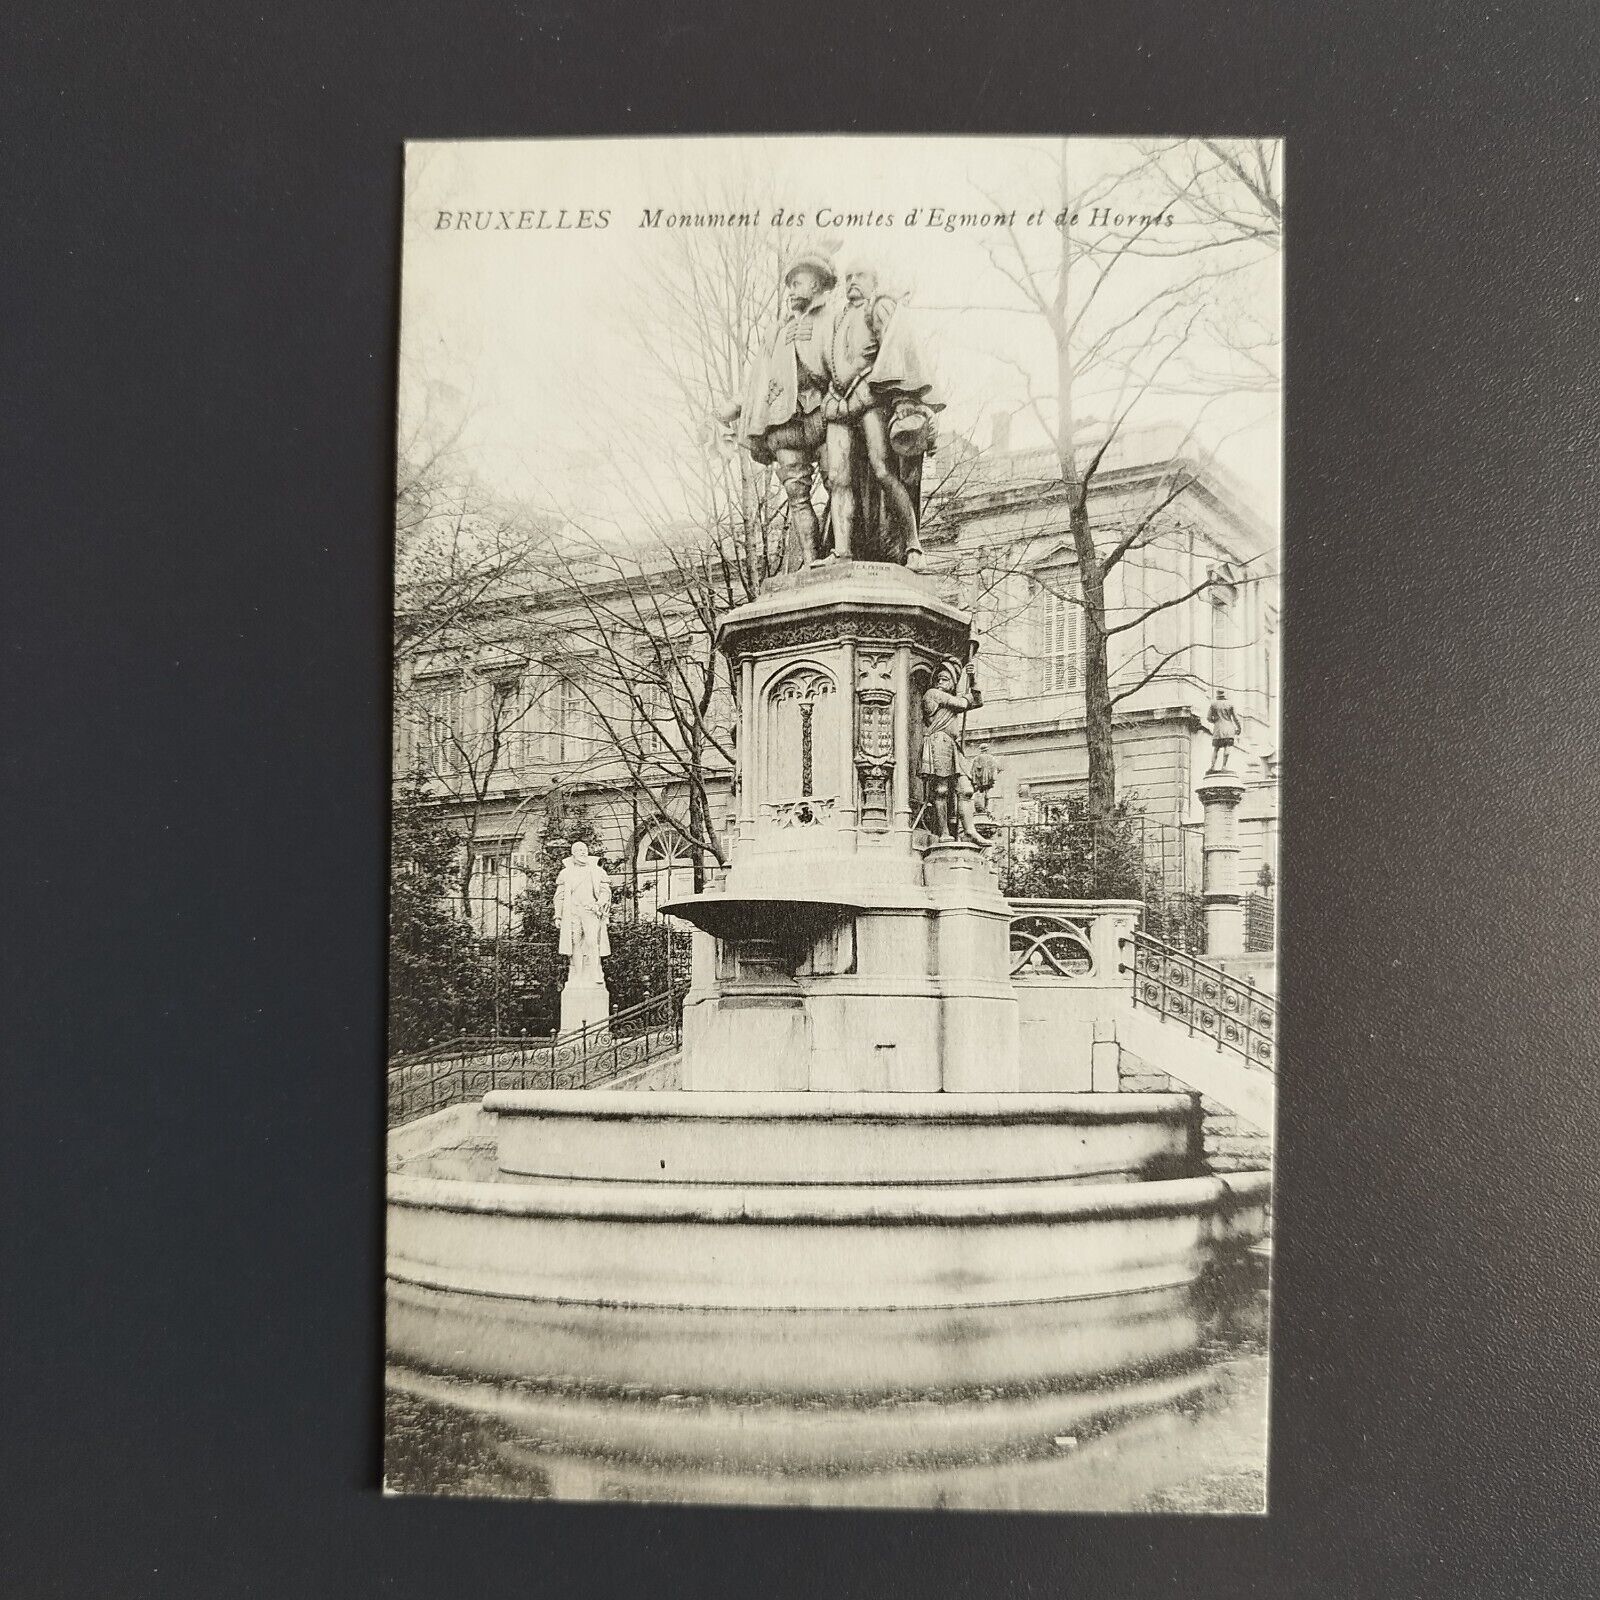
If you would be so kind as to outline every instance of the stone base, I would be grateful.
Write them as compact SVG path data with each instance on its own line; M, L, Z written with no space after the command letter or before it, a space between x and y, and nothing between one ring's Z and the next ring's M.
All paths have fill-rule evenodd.
M561 992L560 1035L564 1037L586 1028L603 1024L608 1020L610 1012L610 996L605 983L573 985L570 981Z
M405 1366L598 1395L620 1388L709 1397L887 1397L991 1386L1080 1386L1193 1352L1202 1334L1198 1284L1215 1257L1251 1244L1265 1233L1266 1173L1206 1176L1199 1169L1193 1096L606 1094L571 1092L491 1094L483 1109L497 1123L499 1181L458 1181L392 1173L389 1182L388 1257L390 1355Z
M1206 1175L1200 1167L1194 1095L734 1094L504 1091L486 1096L481 1116L495 1131L497 1180L390 1174L388 1223L388 1339L393 1381L411 1392L489 1412L514 1425L562 1481L556 1494L582 1496L619 1471L639 1497L757 1499L773 1493L819 1505L847 1489L857 1504L930 1502L938 1492L918 1472L1032 1451L1143 1404L1171 1403L1211 1326L1217 1266L1237 1259L1266 1232L1267 1174Z
M925 883L861 885L829 902L810 879L787 900L737 892L702 897L680 914L699 923L695 972L683 1017L683 1088L708 1091L1008 1092L1020 1090L1019 1008L1008 974L1010 911L977 847L948 843L928 851ZM785 937L746 938L734 912Z

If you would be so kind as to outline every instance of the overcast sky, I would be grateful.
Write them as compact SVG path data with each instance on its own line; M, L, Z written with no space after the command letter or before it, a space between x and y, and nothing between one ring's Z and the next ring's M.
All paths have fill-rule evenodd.
M618 307L671 244L667 229L640 226L644 211L691 212L742 204L769 216L777 204L807 217L792 233L796 245L825 233L873 256L918 311L949 407L943 428L987 442L992 413L1019 407L1030 383L1041 393L1052 388L1053 347L1042 319L987 308L1020 302L992 258L1014 259L1005 227L928 227L931 207L954 213L1016 212L1016 238L1043 262L1054 245L1048 227L1028 230L1028 213L1056 211L1055 142L1007 138L824 138L520 141L413 144L408 150L402 300L402 440L426 418L467 417L460 447L484 482L503 494L599 511L606 494L607 437L622 398L649 387L650 375ZM1212 402L1200 431L1267 520L1277 525L1281 414L1278 396L1254 393ZM1276 259L1258 252L1234 253L1257 263L1232 276L1224 290L1257 325L1278 329L1280 281ZM1129 147L1110 141L1074 140L1069 162L1076 194L1128 163ZM1097 312L1131 308L1173 265L1127 261L1112 277ZM1137 420L1190 422L1199 402L1183 396L1151 396ZM1158 239L1178 245L1206 234L1180 201ZM1149 184L1109 196L1115 210L1160 209L1167 197ZM561 211L609 214L607 227L555 229ZM830 226L829 212L888 215L893 226ZM1013 428L1013 445L1044 441L1024 414ZM496 213L488 230L459 228L461 213Z

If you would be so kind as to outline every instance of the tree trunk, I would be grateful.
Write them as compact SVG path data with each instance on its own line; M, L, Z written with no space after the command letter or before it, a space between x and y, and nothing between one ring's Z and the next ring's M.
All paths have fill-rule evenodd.
M1105 579L1096 548L1088 510L1088 487L1078 470L1069 290L1072 252L1069 227L1063 222L1052 331L1055 344L1058 406L1056 447L1060 474L1069 502L1069 529L1077 562L1083 626L1085 732L1088 763L1088 814L1090 826L1091 872L1097 869L1115 803L1115 776L1112 728L1113 706L1109 685ZM1060 203L1063 214L1070 215L1072 207L1065 140L1060 153Z
M704 892L706 882L705 869L705 853L699 841L706 836L706 806L701 788L697 782L691 784L689 794L690 828L690 844L694 893Z
M1081 568L1080 580L1083 600L1085 728L1088 762L1088 810L1090 825L1091 873L1097 873L1115 804L1115 779L1112 700L1109 685L1104 576L1093 556Z

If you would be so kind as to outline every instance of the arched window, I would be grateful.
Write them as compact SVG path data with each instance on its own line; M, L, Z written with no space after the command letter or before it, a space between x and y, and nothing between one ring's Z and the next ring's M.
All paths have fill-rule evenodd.
M640 841L636 854L639 912L640 917L657 917L659 904L692 893L694 888L692 852L687 841L677 830L665 824L650 830Z
M838 767L837 696L832 678L818 667L802 666L789 673L768 693L766 799L768 803L836 797L840 794Z

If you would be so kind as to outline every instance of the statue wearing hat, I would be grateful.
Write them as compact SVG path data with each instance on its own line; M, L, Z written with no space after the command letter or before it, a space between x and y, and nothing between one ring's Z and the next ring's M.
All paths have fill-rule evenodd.
M810 248L793 257L785 270L783 317L751 361L740 405L721 417L756 462L777 467L804 559L815 563L829 554L920 565L919 524L922 456L933 447L933 412L939 408L910 323L894 298L879 292L877 274L864 264L851 267L843 297L838 292L839 273L826 250ZM829 494L828 523L819 528L812 500L818 464L824 465Z
M1211 771L1223 771L1229 767L1229 755L1242 731L1242 725L1236 708L1229 698L1225 688L1219 687L1204 718L1211 728L1213 749Z
M964 664L951 657L940 664L936 678L922 696L923 735L917 764L923 785L925 810L931 813L934 837L984 845L986 841L976 815L974 768L964 752L963 737L966 712L981 707L984 699L972 673L970 660ZM984 795L993 786L995 770L991 760L980 774Z
M738 439L760 465L775 465L789 505L791 527L798 537L804 560L816 561L826 552L811 498L817 469L826 442L827 426L821 410L828 390L827 357L836 311L834 299L837 277L832 261L820 251L804 251L790 261L784 275L783 316L751 361L735 426Z

